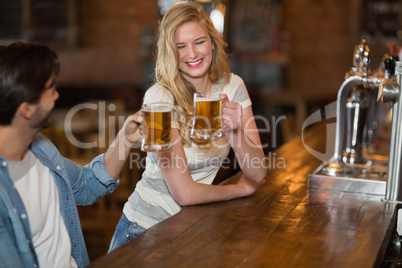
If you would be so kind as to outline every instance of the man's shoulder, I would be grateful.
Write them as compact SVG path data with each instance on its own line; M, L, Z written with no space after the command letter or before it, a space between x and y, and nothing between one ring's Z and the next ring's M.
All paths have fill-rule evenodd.
M31 146L31 150L34 152L36 152L41 151L47 155L52 155L59 154L59 152L55 145L42 133L40 132L34 136Z
M33 138L32 144L39 144L43 143L50 144L54 145L53 144L42 132L38 132Z

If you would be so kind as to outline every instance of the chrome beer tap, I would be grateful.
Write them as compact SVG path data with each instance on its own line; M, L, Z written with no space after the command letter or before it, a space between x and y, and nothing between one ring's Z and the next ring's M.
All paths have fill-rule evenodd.
M402 201L402 184L401 180L402 168L402 109L402 97L400 93L402 89L402 62L397 61L395 64L395 75L396 81L389 79L384 79L379 86L378 99L384 102L389 102L393 103L392 110L392 121L390 145L387 176L387 182L384 201L389 201L401 203Z
M370 61L369 57L370 51L364 38L361 43L356 47L353 60L354 66L346 75L345 80L338 91L337 102L336 134L334 156L330 163L323 168L322 172L329 175L346 174L352 173L354 164L365 164L366 160L363 155L363 138L367 136L364 132L366 128L367 118L367 112L369 108L369 97L372 91L377 90L380 83L381 79L370 75L370 71L369 67ZM344 149L345 131L346 133L346 146Z
M324 161L309 177L308 188L320 188L359 193L366 193L385 196L384 200L402 202L402 183L401 179L402 171L402 98L400 93L402 80L402 62L396 62L395 72L396 82L393 76L379 77L370 74L369 67L369 50L364 40L357 46L354 55L354 67L347 75L338 92L336 107L336 126L334 155L328 162ZM365 152L369 145L373 140L377 131L379 99L385 102L392 102L392 125L388 156ZM347 137L345 146L345 133ZM387 142L383 140L383 146Z

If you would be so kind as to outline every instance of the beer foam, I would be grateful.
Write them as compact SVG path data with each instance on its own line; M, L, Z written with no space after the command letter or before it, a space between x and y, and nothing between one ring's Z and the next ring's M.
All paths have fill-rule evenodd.
M199 97L198 99L197 97L197 102L201 102L199 101L205 102L220 101L220 99L218 98L213 98L203 97Z
M153 107L143 107L143 111L148 112L171 112L172 110L172 108L171 107L161 106L155 106Z
M156 112L171 112L172 110L171 108L167 107L155 107L153 111Z

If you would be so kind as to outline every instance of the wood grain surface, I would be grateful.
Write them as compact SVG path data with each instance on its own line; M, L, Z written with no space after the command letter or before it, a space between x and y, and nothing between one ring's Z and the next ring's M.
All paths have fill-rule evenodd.
M307 175L315 170L322 162L306 151L301 138L297 138L277 149L271 157L286 159L286 169L274 168L269 170L266 178L267 182L253 196L230 201L185 207L177 214L149 229L134 241L99 259L92 263L91 267L275 267L351 267L355 268L380 267L385 251L395 227L397 204L381 202L381 196L367 195L307 188ZM318 151L325 152L325 125L315 127L304 133L303 142Z

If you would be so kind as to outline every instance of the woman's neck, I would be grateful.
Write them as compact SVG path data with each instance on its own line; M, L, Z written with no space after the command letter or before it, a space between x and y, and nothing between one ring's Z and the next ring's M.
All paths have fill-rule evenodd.
M210 80L209 79L205 79L201 81L196 81L198 82L194 83L193 84L195 88L197 93L213 92L212 91L212 84Z
M197 93L211 92L212 90L212 83L207 74L202 75L204 76L198 77L192 77L182 73L184 79L185 79L193 85Z

